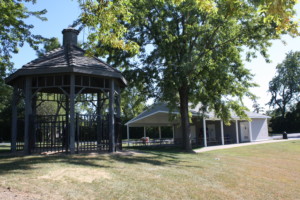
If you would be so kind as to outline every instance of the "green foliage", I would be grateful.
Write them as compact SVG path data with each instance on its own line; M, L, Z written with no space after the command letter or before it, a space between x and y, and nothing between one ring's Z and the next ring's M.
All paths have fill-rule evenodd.
M25 7L24 2L30 2L35 3L35 0L0 0L0 25L1 23L0 32L0 99L0 114L10 106L11 90L4 82L4 78L7 72L10 72L13 68L13 64L11 60L12 53L18 53L18 48L23 46L25 42L29 44L32 48L37 49L39 44L45 39L39 35L35 35L30 32L33 27L34 26L23 21L27 19L31 16L36 17L44 21L46 18L42 16L46 13L46 10L38 11L30 11Z
M264 112L264 108L260 106L260 105L255 98L253 101L252 109L253 107L253 112L259 113Z
M281 112L277 109L274 111L275 113L271 120L270 127L272 128L272 132L275 133L282 133L285 131L288 133L299 133L300 129L300 104L298 101L298 103L292 106L291 107L290 111L286 112L284 117L281 116ZM279 113L276 114L276 111L277 112Z
M38 100L37 104L42 104L36 109L37 115L53 115L62 114L62 109L60 109L60 104L59 106L58 102L52 101L50 101L40 102ZM47 53L61 46L59 42L58 38L53 37L49 39L45 39L45 41L43 41L43 48L35 50L38 57L42 57L43 56ZM47 99L47 97L51 100L55 99L54 98L53 94L48 94L44 93L40 95L42 95L43 99Z
M59 42L58 38L53 37L49 39L47 39L42 43L44 44L42 49L40 49L35 52L37 52L37 56L40 57L44 56L46 53L58 48L61 46Z
M289 107L299 100L300 88L300 52L289 52L286 56L285 60L281 64L277 65L276 69L277 71L275 77L270 81L269 86L269 91L271 94L271 99L268 104L273 107L279 109L277 110L281 113L281 117L284 118L287 111Z
M0 98L0 129L1 127L0 136L0 140L1 138L5 140L7 140L6 141L10 139L10 135L11 119L11 112L12 108L11 105L12 89L8 86L3 84L0 88L1 93Z
M126 122L135 117L139 114L146 109L145 100L146 102L145 96L141 95L140 91L135 87L127 87L122 92L121 97L121 101L122 121L125 122Z
M12 54L18 53L18 48L23 46L27 42L32 48L37 49L39 44L45 39L41 36L30 33L34 26L23 21L32 16L40 19L44 21L46 18L42 16L46 13L46 10L38 11L29 11L24 4L24 2L30 2L35 3L35 0L0 0L0 65L0 125L2 130L1 132L7 140L10 133L11 105L11 97L12 89L4 84L4 79L8 73L10 73L13 69L13 64L11 61Z
M121 65L124 70L142 71L148 75L143 76L137 73L132 78L141 82L143 90L149 91L158 99L165 101L173 108L180 108L183 132L186 142L186 150L191 148L190 139L188 107L189 103L197 104L201 102L202 106L199 111L215 110L216 116L222 118L228 125L232 109L242 118L247 118L244 112L246 108L241 101L244 95L254 99L254 95L249 92L249 88L256 86L251 80L253 75L243 65L240 54L245 47L249 48L247 60L251 59L258 51L268 60L267 49L271 44L270 39L280 39L280 34L288 33L297 35L296 23L290 20L294 12L293 7L296 1L268 0L256 0L250 1L236 0L232 1L226 0L217 1L211 0L202 1L198 0L130 0L98 1L88 0L81 4L83 12L81 19L82 23L90 27L94 30L89 37L88 46L88 53L102 56L106 56L117 64ZM138 48L139 54L135 55Z
M3 81L3 77L5 76L6 70L12 70L13 64L10 59L12 53L18 53L18 47L22 47L26 41L32 48L37 49L39 44L43 41L43 37L39 35L35 35L30 32L33 27L34 26L23 21L32 16L36 17L44 21L46 18L42 16L46 13L46 10L38 11L29 11L25 6L23 2L30 2L35 3L35 0L0 0L0 22L1 26L0 31L0 65L1 81Z

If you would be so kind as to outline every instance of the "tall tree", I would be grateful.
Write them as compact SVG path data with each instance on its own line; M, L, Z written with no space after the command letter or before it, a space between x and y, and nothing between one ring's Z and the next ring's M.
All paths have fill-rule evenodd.
M55 115L55 116L59 114L61 106L58 102L50 101L46 101L44 102L36 102L41 104L42 105L37 108L37 114L40 115ZM51 51L60 47L61 46L59 42L58 38L53 37L49 39L47 39L45 38L43 42L42 41L43 47L36 50L36 53L39 58L44 56L47 53ZM43 94L43 95L45 99L48 95L48 98L53 99L53 94ZM53 121L56 121L56 117L55 120Z
M10 73L13 69L13 64L11 61L12 54L18 53L18 47L22 47L26 43L27 43L36 50L39 43L43 41L44 38L38 35L32 34L31 31L34 25L28 24L24 21L31 16L37 17L42 20L47 20L43 16L46 12L46 10L38 11L29 11L24 4L24 2L30 2L35 3L35 0L0 0L0 65L0 118L3 120L0 120L1 132L5 136L1 136L7 139L9 138L9 133L11 110L11 104L10 100L12 92L11 88L4 83L4 79L8 73Z
M59 38L53 37L49 39L45 39L45 41L43 43L43 48L41 49L36 50L37 56L40 57L44 56L47 53L55 49L60 47L61 46L58 39Z
M29 11L23 2L31 2L35 4L36 0L0 0L0 22L1 26L0 31L0 63L1 77L3 78L6 70L12 68L13 64L10 59L12 53L18 53L18 47L22 47L25 42L35 49L37 49L39 44L43 41L43 37L39 35L32 34L31 30L34 26L23 21L32 16L36 17L44 21L48 19L42 16L46 13L46 9L39 11Z
M12 53L18 53L18 47L22 47L25 42L35 49L38 49L38 44L42 42L44 38L42 36L33 34L30 32L34 25L27 24L24 20L32 16L36 17L42 20L47 20L43 16L46 12L46 10L38 11L29 11L24 4L24 2L30 2L35 3L35 0L0 0L0 25L1 23L0 32L0 94L3 98L7 96L10 92L9 88L4 83L4 79L9 72L13 69L13 64L11 60ZM2 103L3 101L0 102L0 107L3 107Z
M122 121L125 122L126 122L135 117L139 114L146 108L146 103L145 105L146 100L145 96L141 95L139 90L135 87L127 87L122 93L122 100L121 104L122 116Z
M253 112L259 113L264 112L264 108L258 103L256 99L254 99L253 102L252 109L253 107Z
M216 115L228 123L230 118L230 110L234 111L240 116L246 118L242 99L245 95L253 97L248 88L256 85L251 82L252 74L243 65L240 53L245 46L250 50L247 54L249 60L258 51L267 58L267 49L270 45L270 40L279 38L281 33L288 33L297 34L297 24L290 20L294 12L293 7L296 1L284 0L207 0L203 1L195 0L119 0L103 1L87 0L81 4L83 12L80 21L94 30L88 37L88 53L112 57L126 67L133 66L146 72L148 76L145 82L150 81L153 93L161 94L157 97L168 102L171 108L180 108L182 130L184 142L183 146L187 151L191 150L191 136L189 122L189 103L197 104L202 103L201 111L205 111L209 108L215 111ZM139 52L133 61L128 60Z
M268 104L273 107L278 109L281 113L281 117L284 118L287 111L290 106L299 101L300 85L300 52L289 52L286 56L285 60L280 64L276 66L276 74L274 78L269 82L269 91L271 94L271 99Z

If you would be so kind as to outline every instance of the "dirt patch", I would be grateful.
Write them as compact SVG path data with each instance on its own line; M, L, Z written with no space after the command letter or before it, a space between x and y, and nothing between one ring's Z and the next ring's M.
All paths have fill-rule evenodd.
M144 156L146 153L139 151L125 150L121 151L119 151L112 154L118 155L131 156L137 155L141 155Z
M5 188L0 187L0 199L7 200L38 200L42 199L40 195L33 194L25 192L18 191L10 188L11 187Z
M69 179L73 179L79 182L90 183L91 183L96 180L107 179L111 179L111 177L109 173L101 169L81 168L66 168L62 169L59 169L51 171L49 173L39 177L37 178L43 179L47 179L59 181L63 181Z

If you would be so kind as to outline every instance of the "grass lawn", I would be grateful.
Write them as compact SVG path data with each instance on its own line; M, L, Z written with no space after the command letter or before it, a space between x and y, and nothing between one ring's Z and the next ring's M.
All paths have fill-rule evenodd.
M60 155L42 156L38 155L22 157L13 157L5 153L0 153L0 199L11 194L16 195L22 199L139 199L170 199L174 200L181 199L270 199L300 199L300 140L294 140L285 142L262 144L195 154L183 153L175 149L159 149L154 150L144 149L136 153L74 155Z

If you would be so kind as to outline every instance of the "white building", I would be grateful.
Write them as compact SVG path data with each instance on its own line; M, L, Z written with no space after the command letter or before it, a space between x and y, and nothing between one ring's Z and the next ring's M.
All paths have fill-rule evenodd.
M220 145L265 140L269 139L268 132L268 126L267 119L271 117L260 114L249 112L245 112L252 121L248 121L241 119L236 115L232 115L231 120L231 125L226 126L221 119L217 118L213 113L209 113L205 114L205 117L200 117L200 114L195 109L191 109L192 117L192 122L190 125L192 138L192 143L205 146L216 145ZM159 103L154 105L126 123L127 129L127 138L129 143L130 135L130 127L144 127L144 136L147 136L146 129L145 127L159 127L159 139L163 138L163 134L160 127L167 126L171 126L173 131L173 139L175 144L180 144L182 141L182 133L179 119L170 120L170 115L169 109L166 104ZM179 111L175 110L170 114L175 116L179 116Z

